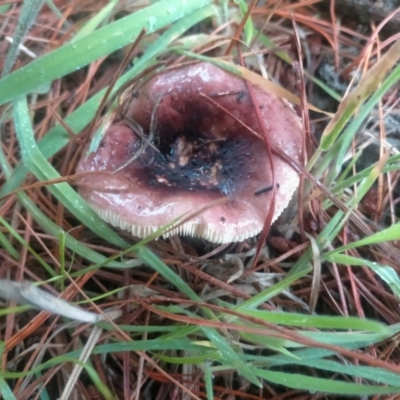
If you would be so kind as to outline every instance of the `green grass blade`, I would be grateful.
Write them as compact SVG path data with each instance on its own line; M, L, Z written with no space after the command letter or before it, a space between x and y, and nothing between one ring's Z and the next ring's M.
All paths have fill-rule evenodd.
M322 240L330 242L334 240L337 236L350 217L352 213L358 206L360 202L382 172L382 160L375 165L370 171L369 175L360 182L353 196L346 202L346 206L348 207L348 211L344 214L342 210L337 211L336 215L329 221L328 226L330 226L329 235L326 228L320 233L318 237L320 242ZM330 205L330 201L324 201L324 208L328 208ZM337 226L333 226L334 221L338 221Z
M336 194L337 193L351 186L365 178L371 174L372 169L376 166L372 165L366 168L359 172L342 181L338 181L332 189L332 192ZM386 164L382 171L384 173L395 171L400 171L400 166L398 163L400 160L400 154L389 157Z
M392 71L372 95L370 99L364 104L362 106L353 121L349 125L338 141L340 148L339 152L335 152L337 170L340 171L340 167L342 166L345 155L351 145L352 140L359 131L360 128L381 99L383 98L384 94L400 81L400 64Z
M63 14L57 7L54 3L53 0L45 0L46 3L50 10L56 15L58 19L62 19L63 18ZM67 24L68 26L68 23Z
M277 295L287 288L293 283L311 271L311 267L300 271L289 276L286 276L283 280L269 288L266 289L250 298L251 299L246 300L239 305L234 308L237 311L241 311L247 309L252 309L257 307L261 304L264 303L273 297Z
M1 398L4 400L17 400L12 391L6 382L2 376L1 378L1 371L0 373L0 388Z
M21 97L14 102L14 116L16 132L21 148L21 153L23 161L30 171L41 181L50 180L60 178L58 173L45 158L39 150L36 144L30 118L26 97ZM127 246L127 243L123 240L107 225L67 183L61 183L47 186L48 190L74 215L95 233L107 241L121 247Z
M245 24L244 29L245 42L248 46L250 44L253 38L254 30L254 28L253 23L251 19L251 15L250 15ZM248 7L245 1L246 0L238 0L239 5L242 16L243 18L248 11Z
M379 73L376 72L379 65L376 64L367 74L354 91L343 100L336 115L330 122L325 130L319 146L307 164L307 169L310 170L315 165L313 171L313 175L318 178L325 173L327 168L331 169L336 167L336 173L339 173L343 160L344 152L348 147L353 137L371 109L393 85L397 83L399 79L400 69L399 65L384 79L386 70L388 66L394 59L398 58L397 50L400 46L400 40L389 50L389 58L392 58L389 63L384 64ZM346 129L344 128L356 111L358 114ZM368 102L363 103L368 96L372 96Z
M299 335L317 342L349 348L357 348L360 342L366 342L363 338L367 337L371 340L376 337L385 338L389 337L390 330L388 326L384 332L384 333L367 334L363 332L340 332L318 331L294 331ZM260 334L253 334L245 333L250 336L258 343L263 343L263 341L268 344L268 346L282 347L294 349L299 348L303 348L307 345L289 339L285 339L270 337ZM291 355L297 357L294 351Z
M220 354L217 350L212 352L207 352L201 355L193 356L188 356L176 357L168 356L164 354L157 353L153 353L154 357L164 362L175 364L186 365L190 364L194 365L198 365L209 360L217 360L220 358Z
M260 310L256 310L240 309L242 314L261 319L268 322L283 325L303 327L325 329L350 330L355 330L377 332L387 332L386 326L379 322L353 317L327 316L317 316L304 314L281 312L272 312Z
M396 223L388 228L378 232L368 237L348 244L337 248L331 252L326 254L345 252L343 251L367 245L371 245L384 242L394 241L400 239L400 223Z
M255 28L254 27L254 32L255 36L257 36L260 43L268 49L270 49L274 50L274 54L279 57L285 62L290 65L292 65L293 61L290 56L286 51L282 50L277 50L277 47L273 40L262 32L261 32Z
M214 398L213 389L213 385L212 383L213 381L211 369L207 364L204 368L204 378L206 389L207 396L207 400L213 400Z
M397 386L399 385L399 375L389 371L378 368L355 365L348 365L339 363L335 361L319 359L307 360L296 357L297 358L291 360L288 364L299 365L312 368L315 368L331 372L335 372L369 380L381 384ZM275 356L270 357L261 357L257 358L257 365L261 364L261 359L263 359L266 366L270 367L274 365L279 365L274 363Z
M0 233L0 246L4 248L8 254L12 256L15 260L19 260L19 254L17 250L16 250L8 239L1 230Z
M244 360L260 359L265 360L267 366L277 366L296 363L300 360L317 360L337 354L334 351L320 348L312 348L302 348L297 350L293 350L290 358L284 354L265 357L243 355ZM388 329L389 333L360 333L340 334L341 338L337 339L333 338L329 338L330 343L340 344L340 346L347 349L354 350L370 346L387 339L393 335L397 335L400 330L400 326L389 326Z
M235 368L239 374L240 374L252 383L261 388L261 384L254 373L253 373L249 367L234 350L232 345L214 329L207 328L201 327L201 328L213 344L220 352L222 357L226 359L226 362L230 368Z
M379 61L377 61L373 67L369 69L353 92L350 93L342 102L339 107L338 111L326 128L321 139L320 149L327 151L333 144L342 131L346 124L354 114L362 103L377 90L383 81L385 76L396 64L400 56L400 40L397 40Z
M5 76L10 72L18 54L19 48L24 38L34 21L43 4L44 0L32 0L28 1L24 1L21 8L20 14L17 25L16 30L13 36L13 41L10 46L8 53L4 62L3 70L1 74L1 78Z
M96 346L93 350L92 354L106 354L124 351L139 351L154 352L172 350L180 350L184 349L190 351L208 352L211 347L198 345L195 341L185 338L183 339L174 340L166 339L156 339L138 340L127 342L122 342L110 343ZM78 350L66 354L65 356L74 358L80 356L80 351Z
M0 8L0 14L4 14L11 8L12 4L7 4L5 5L1 5Z
M318 342L342 347L352 349L363 347L375 343L380 340L383 340L390 337L390 332L394 332L388 327L386 327L386 331L382 333L346 332L313 331L309 331L299 330L294 332L300 335ZM294 349L304 348L306 345L287 339L279 339L274 343L278 346ZM302 354L298 354L292 350L292 356L303 358ZM314 349L310 348L311 352L317 351L317 354L323 354L324 357L326 353L319 353L319 349ZM397 333L399 329L398 328L394 331ZM334 352L328 354L335 354Z
M383 281L387 283L396 295L400 298L400 279L395 269L389 266L385 265L381 265L375 262L372 262L364 259L358 258L344 254L338 254L333 251L324 255L325 259L330 261L345 265L360 266L367 266L379 276Z
M72 43L67 44L49 53L0 80L0 105L21 95L25 94L42 85L64 76L82 67L127 45L135 39L144 28L147 33L152 33L181 18L211 3L211 0L174 0L175 7L171 6L171 0L163 0L110 24ZM175 8L176 12L171 12L171 8Z
M340 95L321 80L306 71L304 71L304 73L307 77L309 79L312 81L328 94L331 98L339 102L342 101L342 96Z
M363 395L386 394L396 394L400 393L400 385L383 387L364 385L337 380L312 377L299 374L294 374L256 369L253 370L259 377L275 384L283 385L294 389L343 395Z
M42 383L38 385L38 392L40 392L40 400L51 400L50 396L49 395L45 386L46 385ZM38 381L43 382L43 376L41 373L37 373L36 375L35 373L35 377Z
M71 42L75 42L85 36L92 33L101 23L109 17L113 9L117 4L119 0L112 0L104 7L84 25L74 37Z

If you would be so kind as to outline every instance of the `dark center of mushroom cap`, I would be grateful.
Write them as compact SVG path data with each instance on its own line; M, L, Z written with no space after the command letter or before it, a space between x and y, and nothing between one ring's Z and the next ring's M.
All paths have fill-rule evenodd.
M234 138L224 139L210 139L199 132L191 131L170 135L161 129L154 144L158 143L158 147L149 146L139 154L138 160L141 165L141 173L136 177L152 186L174 190L201 191L205 190L218 192L230 196L237 186L233 184L249 177L250 171L245 174L243 170L243 165L248 164L253 145L244 137L239 136ZM134 156L140 149L141 144L138 140L128 151L128 158Z
M265 174L260 172L264 167L257 164L255 160L262 160L267 163L265 143L236 121L222 109L216 107L200 96L198 89L184 90L177 88L161 95L159 99L149 104L147 113L127 115L127 119L132 118L133 124L127 123L133 134L131 139L124 148L126 153L119 164L123 165L130 159L134 160L123 169L126 177L132 176L144 186L152 187L162 193L206 192L216 197L223 195L230 196L245 190L246 182L250 178L255 182L260 181L260 187L265 186ZM256 119L254 111L249 112L250 98L236 100L236 96L227 98L219 97L218 102L223 106L232 108L233 101L235 115L254 129ZM138 100L146 105L146 94L140 93Z

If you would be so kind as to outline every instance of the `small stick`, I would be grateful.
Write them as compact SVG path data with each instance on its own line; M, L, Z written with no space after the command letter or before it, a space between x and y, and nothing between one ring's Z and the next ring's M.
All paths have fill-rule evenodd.
M156 115L157 109L163 97L164 96L160 96L157 100L156 104L153 109L151 117L150 125L150 129L148 137L145 137L142 127L135 120L131 118L127 118L128 126L142 139L141 143L141 147L136 151L134 155L119 167L113 171L113 175L120 171L126 167L131 163L140 157L141 154L150 146L155 150L160 153L159 149L155 146L152 142L154 138L156 127ZM149 164L150 165L154 160L154 156Z
M233 91L228 91L215 93L211 93L209 96L209 97L214 98L219 97L232 95L236 95L237 96L236 100L238 104L239 103L243 102L243 101L246 96L246 94L244 90L235 90Z
M95 116L92 120L90 125L89 132L92 132L101 113L104 107L107 102L110 95L117 81L122 74L124 69L128 63L134 51L137 47L141 40L146 34L146 30L147 29L143 28L138 35L135 40L117 71L110 83L101 101L100 105L97 110Z
M267 193L268 192L272 191L273 187L271 184L270 186L259 189L254 192L254 193L256 196ZM277 183L276 188L279 188L279 184L278 185Z

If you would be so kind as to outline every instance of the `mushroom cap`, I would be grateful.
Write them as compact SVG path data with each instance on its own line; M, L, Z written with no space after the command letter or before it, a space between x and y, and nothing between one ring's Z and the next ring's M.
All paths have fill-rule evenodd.
M114 174L90 174L84 177L79 192L88 203L104 220L141 238L145 237L179 217L192 212L217 199L228 196L228 201L205 210L168 231L164 236L177 234L201 237L215 243L225 243L244 240L257 234L262 230L271 203L272 193L255 194L260 190L272 184L271 166L265 142L253 134L223 111L200 96L200 92L211 97L250 128L259 133L258 121L245 81L208 63L200 63L157 75L144 84L130 99L123 119L108 129L96 151L83 155L76 172L109 172ZM270 142L296 161L300 160L301 140L301 121L289 103L273 94L254 87L262 118ZM279 186L275 192L275 208L273 212L274 221L286 207L299 183L299 176L286 162L276 155L272 155L275 172L275 181ZM151 142L142 139L131 120L141 125L144 134ZM153 118L153 137L148 136Z

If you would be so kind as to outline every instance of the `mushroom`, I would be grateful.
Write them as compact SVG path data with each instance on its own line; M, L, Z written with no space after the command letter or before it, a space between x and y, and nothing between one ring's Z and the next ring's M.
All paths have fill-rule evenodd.
M136 94L130 96L122 119L114 124L107 130L96 151L83 155L76 172L94 172L85 176L79 190L81 195L104 220L140 238L145 237L178 218L222 197L228 198L227 202L209 208L177 225L165 233L165 237L176 234L199 237L215 243L229 243L253 237L261 231L268 212L272 196L270 188L273 181L266 143L228 114L226 110L255 131L259 131L255 110L245 81L207 63L199 63L160 74L147 81ZM301 145L301 122L289 103L255 86L254 91L270 143L279 148L295 161L299 160ZM299 183L298 174L277 155L272 155L277 186L273 214L274 221L286 207ZM203 95L213 98L223 107L212 105Z

